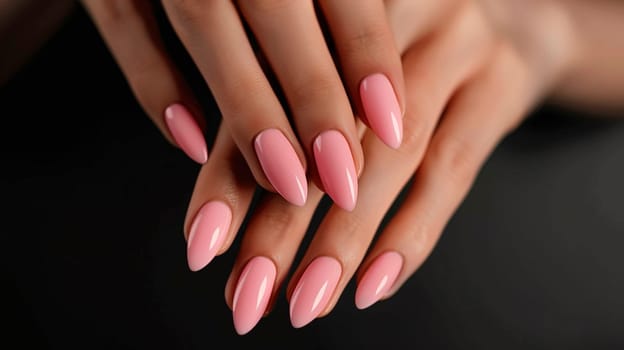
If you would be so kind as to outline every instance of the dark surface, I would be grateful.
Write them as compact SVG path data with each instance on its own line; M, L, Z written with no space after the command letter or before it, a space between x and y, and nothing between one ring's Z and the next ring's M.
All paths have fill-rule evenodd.
M298 331L290 327L285 299L281 297L274 312L245 337L236 336L222 292L236 249L217 259L202 272L192 273L187 270L181 225L199 167L166 142L137 105L121 75L88 19L79 11L42 50L0 93L2 120L2 272L8 293L2 313L11 326L3 329L4 349L13 339L24 348L153 348L157 349L266 348L329 349L333 348L488 349L618 349L624 348L624 212L624 123L595 120L544 107L499 146L483 169L467 199L453 217L432 256L394 298L361 312L355 309L350 285L332 314Z

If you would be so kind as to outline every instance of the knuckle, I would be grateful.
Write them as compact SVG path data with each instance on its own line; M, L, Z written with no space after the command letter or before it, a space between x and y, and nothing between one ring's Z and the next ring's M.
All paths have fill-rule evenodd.
M403 139L399 151L404 153L412 157L421 157L425 150L427 145L429 142L433 128L433 122L432 118L422 117L418 117L418 114L410 113L408 111L403 119Z
M224 80L225 84L221 94L219 103L224 114L228 114L228 117L234 120L241 118L240 122L248 123L250 113L255 110L261 110L256 107L268 100L267 93L268 88L260 76L253 74L242 74L240 77Z
M462 138L446 135L435 142L433 142L427 152L431 154L432 159L435 163L434 168L437 174L442 173L445 178L450 180L451 184L462 188L468 186L473 180L477 173L480 161L477 155L478 153L476 144L472 141Z
M245 207L245 202L242 200L240 188L237 183L229 180L226 184L221 187L221 191L220 195L229 206L234 209L234 210L238 208Z
M285 201L281 201L277 206L273 205L266 208L269 210L263 210L261 215L259 218L265 227L271 227L271 233L276 236L272 238L278 242L282 241L292 234L292 228L296 222L296 214Z
M332 229L333 232L340 232L340 235L337 235L332 238L332 244L336 247L343 247L340 251L341 259L345 262L356 262L362 258L362 254L367 248L370 241L368 238L372 236L375 232L369 218L366 218L353 212L341 216L339 220L335 220Z
M407 246L411 255L419 255L426 251L430 245L431 235L431 231L428 226L424 222L426 220L420 220L420 223L415 223L411 227L407 233L407 237L409 237L409 241L407 242Z
M342 85L333 78L332 74L323 71L308 74L299 81L294 83L287 93L290 103L295 110L299 111L303 111L327 104L327 101L335 100L337 96L344 93L342 89Z
M381 23L372 23L371 25L367 25L355 32L353 36L347 38L342 46L343 55L350 58L371 57L379 54L380 53L386 55L389 50L388 43L392 43L393 39L389 41L389 36Z

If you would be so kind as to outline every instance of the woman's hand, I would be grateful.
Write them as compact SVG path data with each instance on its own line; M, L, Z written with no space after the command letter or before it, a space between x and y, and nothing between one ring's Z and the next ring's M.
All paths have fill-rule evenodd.
M358 282L355 302L358 308L364 308L395 293L423 262L433 249L447 222L470 188L485 159L507 133L515 128L534 106L545 97L567 69L573 55L570 27L566 17L556 2L548 1L498 1L427 1L398 0L386 2L386 11L402 56L407 92L403 142L397 150L386 147L368 130L362 129L361 141L367 165L360 179L360 197L353 211L347 212L335 206L328 211L288 284L291 320L294 327L300 327L331 311L350 279L356 274ZM226 301L233 311L234 325L239 334L247 333L269 309L288 272L322 194L318 188L311 187L308 201L304 207L291 206L275 195L266 192L252 213L225 291ZM250 175L246 175L233 143L225 132L220 132L212 157L200 171L184 225L188 240L188 260L193 270L203 267L216 255L228 249L248 211L255 186ZM409 188L397 212L375 237L389 208L406 184ZM332 152L332 148L320 146L319 152Z
M398 148L402 140L403 80L400 58L387 22L383 0L278 0L246 1L162 0L163 7L171 24L198 68L215 98L225 124L259 184L266 189L277 192L291 203L300 206L305 204L308 190L307 175L342 208L352 211L357 197L357 177L363 167L363 155L355 127L353 105L356 112L389 147ZM166 50L160 37L151 1L145 0L118 0L114 1L82 0L120 66L140 104L169 141L181 147L195 162L206 163L208 154L201 126L205 124L196 100ZM326 42L320 20L326 23L331 40ZM317 151L321 144L332 145L332 153ZM277 98L282 91L287 101L284 107ZM274 89L270 78L274 75L279 86ZM336 64L332 55L334 49L339 57ZM254 51L254 41L259 43L260 51Z

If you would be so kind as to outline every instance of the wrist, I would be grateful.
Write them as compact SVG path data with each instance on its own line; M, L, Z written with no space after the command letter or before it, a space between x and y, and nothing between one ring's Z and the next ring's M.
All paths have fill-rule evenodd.
M621 66L624 61L624 37L618 34L624 31L624 23L621 18L624 14L624 3L620 1L595 1L570 0L566 1L556 1L565 12L573 29L574 47L574 56L561 78L553 90L552 98L557 102L595 114L607 116L621 116L624 98L624 71Z
M496 29L505 39L510 41L513 46L523 58L533 74L537 92L539 96L544 96L549 94L578 62L580 58L580 46L574 32L573 22L563 2L555 0L479 0Z

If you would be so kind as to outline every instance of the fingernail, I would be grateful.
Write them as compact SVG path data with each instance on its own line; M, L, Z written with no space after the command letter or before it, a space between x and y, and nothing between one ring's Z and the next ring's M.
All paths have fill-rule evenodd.
M322 133L317 137L314 143L314 154L319 174L325 191L339 207L351 212L355 207L358 191L358 179L356 173L353 159L349 145L341 132L330 130Z
M308 266L300 278L291 298L290 305L290 316L293 327L298 328L305 326L317 317L325 308L329 300L333 293L341 274L341 265L336 259L328 257L318 257Z
M216 201L212 201L203 205L196 215L191 226L190 232L187 245L187 257L189 268L193 271L198 271L207 265L214 257L226 238L229 228L232 216L231 211L227 205L222 202Z
M393 285L402 267L403 261L402 256L396 252L388 252L377 257L373 263L369 267L360 281L357 288L355 298L355 302L358 309L365 309L373 304L383 297Z
M377 73L370 75L363 80L360 85L360 96L362 101L364 112L370 126L375 133L384 143L393 148L399 148L402 140L402 112L392 85L388 79L384 74Z
M282 132L276 129L268 129L261 132L255 139L255 150L262 168L267 178L279 194L291 203L300 206L305 204L307 197L307 182L304 169L294 149Z
M182 104L173 104L165 109L165 120L168 128L179 147L193 160L201 164L205 163L208 158L207 148L204 136L201 130L193 117L187 109Z
M235 329L239 335L243 335L249 332L258 322L265 311L270 298L274 283L276 274L276 269L272 261L265 257L258 256L250 260L245 267L239 278L235 291L233 302L233 318Z

